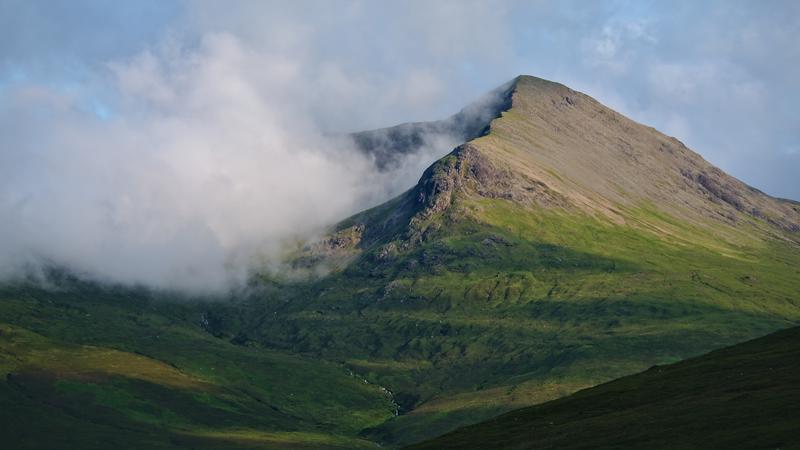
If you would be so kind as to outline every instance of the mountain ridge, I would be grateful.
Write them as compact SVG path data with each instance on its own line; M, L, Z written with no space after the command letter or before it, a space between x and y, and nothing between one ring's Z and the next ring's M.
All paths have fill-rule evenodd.
M743 222L760 233L800 243L800 202L770 196L725 173L688 148L680 141L634 121L602 105L594 99L562 84L526 75L520 75L497 89L489 97L494 99L489 114L474 114L487 122L477 125L482 130L427 168L414 187L392 200L347 219L333 228L338 232L347 227L359 228L358 246L371 245L380 237L392 241L390 234L404 227L405 236L400 237L405 244L421 239L425 231L420 227L430 215L443 212L457 193L509 200L521 204L598 214L618 224L626 224L625 209L653 205L669 214L707 228L719 222L733 227ZM620 138L611 146L596 145L600 126L590 126L591 118L610 123ZM520 123L523 119L537 124L533 141L519 146ZM409 127L435 128L451 121L464 111L444 121L410 124ZM557 141L549 136L559 136L568 142L554 149L545 145ZM375 211L386 211L392 204L395 208L384 219L376 219ZM565 114L579 115L582 120L563 121L557 118ZM657 223L644 225L652 230L660 228ZM588 129L590 136L575 138ZM640 169L646 176L635 176ZM639 188L644 194L633 194Z
M512 168L524 168L527 174L535 175L534 180L569 197L570 192L565 186L577 187L580 194L587 189L578 180L568 183L558 177L571 176L591 177L591 191L603 194L605 198L595 203L603 204L605 199L625 204L628 198L669 201L674 194L684 194L689 188L699 191L706 199L730 212L730 208L793 232L800 231L800 210L784 204L782 200L770 196L724 173L673 137L666 136L653 128L638 123L604 106L589 96L557 83L522 74L509 83L507 108L489 122L487 131L467 142L483 152L483 156L491 162L509 165L520 162ZM637 178L635 187L614 173L632 164L651 175L666 169L673 175L680 173L682 183L667 183L663 179ZM539 132L532 142L526 142L526 153L510 151L506 142L519 142L527 130L520 130L520 120L512 116L522 114L529 123L537 123ZM608 148L598 144L610 140L589 119L594 119L610 126L617 140ZM624 193L609 191L597 178L620 185ZM559 150L578 154L569 161L559 161ZM716 210L712 217L729 222L737 220ZM589 206L579 197L571 199L576 206ZM634 188L645 191L646 196L633 196ZM570 170L584 169L588 163L592 168L573 175ZM544 133L540 122L551 127L552 133ZM696 203L681 198L689 207L700 207ZM655 188L667 190L670 196L661 195ZM544 146L548 143L559 144L555 150ZM576 116L564 121L560 118L567 115ZM676 162L687 162L686 166L680 167ZM704 204L706 214L712 209ZM666 186L653 186L662 182Z

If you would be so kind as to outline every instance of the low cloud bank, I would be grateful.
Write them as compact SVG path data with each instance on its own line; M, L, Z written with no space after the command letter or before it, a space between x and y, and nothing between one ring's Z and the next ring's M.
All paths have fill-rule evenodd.
M229 34L209 34L191 51L170 42L127 59L108 62L102 75L92 79L91 91L106 93L96 100L52 86L23 82L5 91L0 111L0 133L3 137L0 172L0 274L6 278L22 275L44 264L65 267L80 275L102 280L200 292L225 288L279 258L286 242L307 238L340 219L398 194L412 185L427 165L451 150L459 138L441 130L425 135L422 145L379 170L375 156L360 150L342 133L334 138L320 130L309 109L314 106L312 86L329 86L304 74L300 63L251 49Z

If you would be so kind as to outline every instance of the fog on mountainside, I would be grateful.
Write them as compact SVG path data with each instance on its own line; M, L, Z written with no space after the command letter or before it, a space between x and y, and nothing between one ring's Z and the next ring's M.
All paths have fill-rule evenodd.
M10 92L9 106L0 110L0 129L4 150L0 155L0 233L0 274L3 278L36 275L42 267L59 267L91 279L201 292L221 290L245 280L251 272L277 266L283 254L349 215L393 197L413 185L427 166L478 131L473 130L493 104L492 98L484 99L446 121L401 126L411 139L398 143L394 140L398 127L352 135L334 135L320 130L308 111L315 106L286 65L253 51L231 35L221 34L206 37L198 50L163 49L109 64L110 74L107 87L121 99L112 115L89 110L77 100L40 86L21 87Z

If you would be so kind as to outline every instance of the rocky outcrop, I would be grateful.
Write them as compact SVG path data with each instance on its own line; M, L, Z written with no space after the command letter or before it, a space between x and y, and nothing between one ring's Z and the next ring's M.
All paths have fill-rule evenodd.
M295 269L303 269L312 267L323 263L327 263L334 266L347 261L351 257L359 251L358 247L362 239L363 233L365 228L363 224L356 224L333 233L318 241L306 246L301 253L292 260L292 267Z
M449 155L438 161L425 172L413 193L419 212L414 216L418 220L424 220L433 215L444 211L451 205L454 194L458 192L469 195L510 200L523 204L534 203L540 206L566 205L566 200L548 187L544 182L532 179L519 174L487 157L480 149L471 143L467 143L458 147Z

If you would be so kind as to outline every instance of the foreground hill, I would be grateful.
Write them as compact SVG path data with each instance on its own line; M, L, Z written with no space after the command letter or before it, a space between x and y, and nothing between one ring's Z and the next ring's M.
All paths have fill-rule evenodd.
M798 419L800 415L800 328L796 327L667 366L655 366L644 372L581 391L568 397L540 405L511 412L486 422L460 429L450 434L412 447L416 449L467 449L626 448L670 449L711 448L741 449L764 448L800 448L798 440Z
M234 340L215 337L213 310L226 305L202 303L196 299L170 298L138 289L107 287L61 278L46 288L25 283L0 288L0 422L0 439L6 449L134 449L371 448L372 443L356 437L361 429L378 424L393 416L395 407L381 387L367 384L340 365L270 350Z

